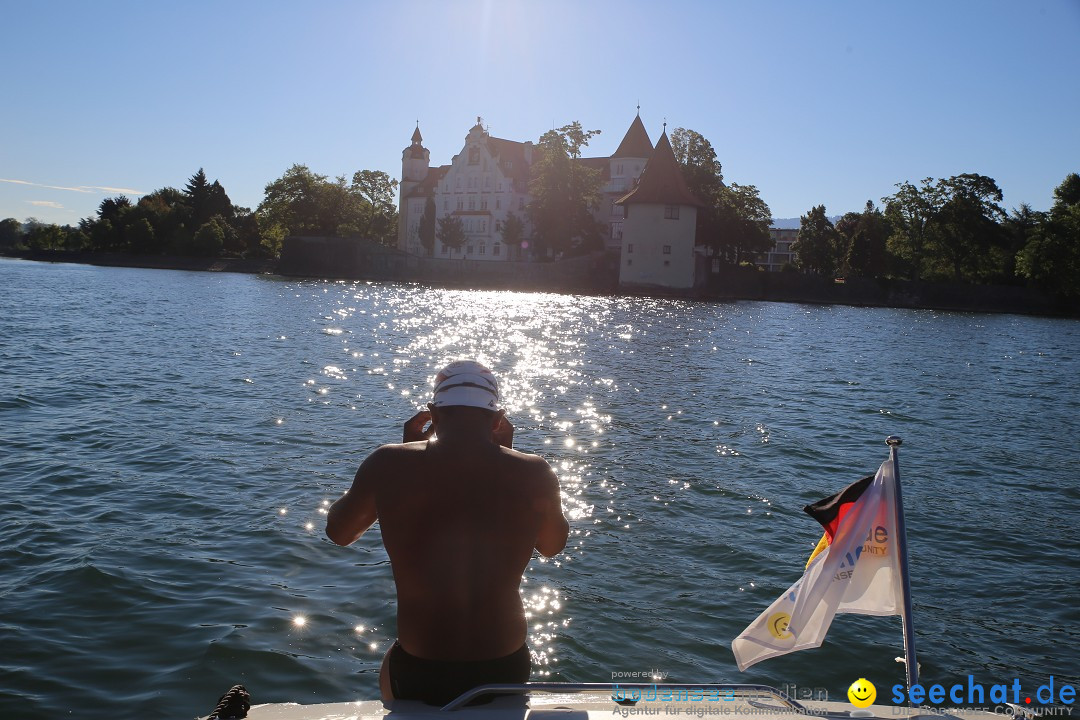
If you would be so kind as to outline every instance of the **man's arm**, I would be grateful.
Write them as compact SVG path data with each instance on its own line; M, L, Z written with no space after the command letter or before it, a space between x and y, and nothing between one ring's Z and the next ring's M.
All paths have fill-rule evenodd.
M376 501L376 484L380 475L381 455L384 451L380 448L367 457L358 469L351 487L345 494L331 505L327 515L326 536L338 545L347 546L357 540L377 520Z
M569 525L562 511L561 492L558 478L548 465L544 461L543 494L542 503L543 513L535 547L544 557L551 557L561 552L564 548L568 539Z

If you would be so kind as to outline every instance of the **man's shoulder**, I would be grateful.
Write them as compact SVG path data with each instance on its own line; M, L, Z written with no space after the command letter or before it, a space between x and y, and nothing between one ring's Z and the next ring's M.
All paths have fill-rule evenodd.
M517 467L531 475L542 477L546 477L552 474L553 472L548 462L542 457L538 455L508 448L501 448L503 458L508 462L513 464Z

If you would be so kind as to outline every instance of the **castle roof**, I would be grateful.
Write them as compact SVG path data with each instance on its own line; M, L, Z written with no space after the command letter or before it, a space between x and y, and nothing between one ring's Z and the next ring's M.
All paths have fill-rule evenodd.
M682 174L680 166L675 157L665 130L658 141L651 157L648 161L635 188L615 202L619 204L638 204L647 203L651 204L703 206L702 202L691 193Z
M496 159L500 170L508 177L515 180L527 181L529 177L529 170L530 164L526 158L526 143L488 136L487 141L487 146L490 154Z
M611 158L649 158L653 151L653 146L639 115L635 118L617 149Z
M430 168L425 178L415 187L404 196L407 197L418 197L433 196L435 188L438 182L442 180L450 169L451 165L445 165L435 168Z
M421 134L419 130L418 124L412 135L411 140L413 144L421 144L423 139Z

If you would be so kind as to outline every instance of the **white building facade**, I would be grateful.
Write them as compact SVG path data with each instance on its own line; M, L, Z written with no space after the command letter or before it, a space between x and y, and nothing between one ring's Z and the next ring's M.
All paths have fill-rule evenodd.
M461 152L453 157L450 164L431 168L430 153L424 146L419 127L413 133L411 144L403 151L400 187L398 249L416 255L428 255L420 240L421 217L433 202L436 221L448 217L461 219L467 241L458 249L443 246L436 237L432 255L437 258L494 261L519 260L527 253L527 248L511 247L503 241L502 229L511 212L524 223L526 244L531 233L526 213L530 198L528 188L534 148L533 142L520 142L491 137L477 117L477 123L470 129ZM576 161L600 171L602 179L602 201L593 216L607 227L607 248L621 249L624 229L624 207L616 202L633 187L647 164L654 148L638 115L611 157L585 158Z

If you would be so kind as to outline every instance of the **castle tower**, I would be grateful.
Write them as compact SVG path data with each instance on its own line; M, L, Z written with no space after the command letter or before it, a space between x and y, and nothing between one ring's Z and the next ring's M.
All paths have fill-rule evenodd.
M635 187L617 202L626 208L620 265L620 285L672 288L687 290L694 286L696 271L695 239L697 209L703 205L689 190L667 136L665 128Z
M409 218L409 207L407 199L419 185L428 176L430 153L422 144L423 139L417 121L417 126L412 135L411 144L402 151L402 169L399 191L398 250L407 251L407 229L411 223L416 224L417 218Z

